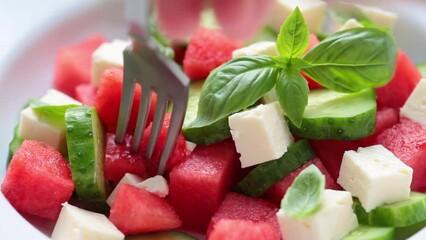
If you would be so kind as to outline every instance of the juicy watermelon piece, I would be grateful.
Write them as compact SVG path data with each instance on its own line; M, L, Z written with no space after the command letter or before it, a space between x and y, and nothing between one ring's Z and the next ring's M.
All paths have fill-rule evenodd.
M402 117L400 122L391 128L387 129L377 136L377 144L381 144L386 148L392 152L402 161L413 169L413 178L411 188L413 191L426 192L426 180L425 182L426 174L426 126Z
M108 132L115 133L117 124L119 111L122 92L123 84L123 70L120 68L111 68L105 70L98 87L98 91L95 102L95 106L103 123L106 125ZM141 89L139 85L136 85L135 91L131 113L128 127L127 132L133 135L136 124L138 111L141 95ZM148 123L152 121L154 113L156 102L156 96L154 93L152 97L151 105L148 116Z
M7 172L1 189L3 193L16 210L49 219L56 220L62 207L61 204L69 200L74 190L74 184L72 180L70 168L68 164L56 149L47 144L31 140L25 140L13 156Z
M142 153L132 153L130 149L131 149L132 136L126 134L123 144L119 145L115 143L115 134L107 133L106 136L107 139L105 156L104 169L105 179L118 183L126 173L131 173L137 175L143 179L147 178L146 167L144 159Z
M212 70L228 61L232 58L232 51L239 48L240 44L228 38L218 29L214 29L200 28L190 40L185 55L183 62L183 70L191 80L202 79L206 78Z
M409 96L421 78L422 76L420 72L415 65L405 53L399 49L397 57L396 70L393 78L390 83L383 87L376 89L378 107L387 107L394 108L398 109L402 107Z
M336 181L339 175L340 168L344 152L350 150L356 150L360 147L360 143L356 141L329 140L310 140L310 143L319 158L327 170L335 181Z
M170 123L171 115L170 113L166 113L163 123L152 157L148 162L147 167L147 171L149 176L153 176L157 174L157 172L162 152L162 150L164 147ZM176 145L173 151L166 164L165 171L168 172L174 167L186 160L189 153L186 147L186 142L182 132L178 137ZM149 138L152 127L151 123L145 130L143 135L142 142L142 152L145 152L148 146Z
M283 198L288 188L290 187L294 180L299 174L303 170L307 167L313 164L324 174L326 179L325 186L326 189L330 189L341 190L341 188L331 176L318 157L313 159L283 178L272 186L265 194L265 198L276 204L278 206L280 206L282 198Z
M240 239L249 240L255 240L264 239L262 240L272 239L270 233L275 230L271 224L265 223L256 223L252 221L248 220L232 219L220 219L215 226L214 231L211 232L209 236L209 240L221 240L225 239L230 240L242 240Z
M374 145L376 140L375 140L378 135L386 129L387 129L393 126L399 122L399 112L397 109L391 108L385 108L378 110L376 114L376 125L375 132L370 136L366 138L358 140L361 146L365 146L363 147Z
M213 216L209 225L207 233L208 237L214 232L216 231L216 225L221 221L226 219L231 220L246 220L251 221L255 223L261 223L269 225L269 235L268 239L281 239L281 234L278 222L276 217L276 213L279 209L272 203L262 199L249 197L238 193L229 192L226 196L219 208Z
M76 100L80 101L82 103L87 106L94 106L96 98L97 92L97 87L90 83L84 83L86 84L82 84L78 85L75 89L76 93Z
M146 191L145 189L136 187L128 184L122 184L119 188L114 202L110 210L110 214L109 219L117 228L125 234L139 234L157 231L170 230L180 227L181 223L177 214L166 200Z
M220 204L226 194L234 183L235 173L239 162L233 141L225 141L216 144L205 146L198 145L187 160L173 169L170 174L169 193L169 198L170 202L180 217L183 223L183 228L189 230L203 232L207 229L210 219Z
M54 87L72 97L76 99L76 94L75 87L84 83L90 83L91 71L92 54L106 39L101 35L94 35L87 38L81 42L74 45L70 45L59 49L56 58L56 62L54 72L54 79L53 83Z

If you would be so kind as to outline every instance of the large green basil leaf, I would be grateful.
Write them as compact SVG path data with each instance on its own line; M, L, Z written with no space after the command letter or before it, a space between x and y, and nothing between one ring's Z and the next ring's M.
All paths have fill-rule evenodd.
M276 91L280 104L286 115L295 126L300 126L302 122L305 108L308 102L308 94L309 90L307 82L303 76L297 71L282 70L278 80L276 84Z
M285 211L288 216L299 219L308 217L314 214L320 207L325 187L325 177L315 165L311 165L305 169L296 177L294 181L290 187L287 191L281 203L281 208Z
M280 69L276 67L276 61L268 56L248 56L236 58L214 70L208 77L204 83L200 97L196 119L188 125L186 129L193 128L197 128L210 125L218 121L244 109L251 106L274 86Z
M324 40L305 55L303 59L308 65L302 66L302 71L322 85L333 90L343 92L355 92L367 88L374 88L386 85L392 78L394 74L396 61L397 49L394 39L388 32L377 28L356 28L343 31L337 32Z
M277 40L277 48L281 56L288 58L293 58L302 56L306 50L308 46L309 42L309 33L307 25L301 12L297 6L296 9L292 13L286 20L280 29Z

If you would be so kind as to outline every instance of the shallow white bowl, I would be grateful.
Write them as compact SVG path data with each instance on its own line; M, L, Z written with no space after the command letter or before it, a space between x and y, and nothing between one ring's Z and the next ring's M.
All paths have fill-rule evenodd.
M110 0L99 0L95 1L78 1L79 4L70 5L66 10L55 13L43 24L43 28L37 28L24 39L16 44L14 49L8 57L7 63L0 66L0 183L3 179L5 174L5 166L8 150L8 144L12 137L13 128L17 122L19 110L29 98L42 96L52 83L53 67L56 50L60 47L80 40L94 33L104 34L108 38L125 38L126 26L124 21L122 1ZM395 33L398 44L415 62L426 62L426 16L422 10L426 9L426 2L421 0L413 1L377 1L373 3L366 1L358 1L383 7L399 14L399 19L396 25ZM0 194L0 239L30 239L37 240L48 239L47 235L53 223L42 221L26 216L30 223L12 208L2 194ZM418 233L415 239L426 239L426 230Z

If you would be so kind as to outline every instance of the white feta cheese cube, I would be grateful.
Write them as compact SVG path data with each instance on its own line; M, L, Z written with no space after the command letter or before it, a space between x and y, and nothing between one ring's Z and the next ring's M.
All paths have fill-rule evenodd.
M419 123L424 124L426 125L426 79L422 78L417 85L408 98L403 106L400 110L400 115L410 119Z
M293 218L287 215L285 211L281 209L276 213L283 238L287 240L309 240L313 239L318 240L340 240L352 230L358 227L358 223L357 218L352 208L352 197L349 192L343 191L330 190L326 189L324 193L320 208L314 215L300 219Z
M162 176L161 175L157 175L157 176L152 177L145 180L135 185L138 186L136 187L143 188L149 192L154 194L160 197L164 197L168 195L169 191L167 180Z
M116 228L113 223L109 221L105 215L88 211L83 209L78 208L67 203L64 203L58 219L54 228L51 238L53 240L89 240L93 239L114 240L123 240L126 236Z
M368 19L369 19L375 24L382 27L386 27L392 30L394 26L397 19L397 15L395 13L384 10L376 7L360 5L356 5L365 15Z
M364 26L355 19L351 18L352 19L349 19L340 27L338 31L342 31L350 29L359 27L363 27Z
M111 42L107 42L102 44L93 52L92 57L92 64L91 79L92 83L96 86L99 84L100 80L105 69L113 67L123 67L123 51L131 42L127 41L116 39Z
M322 29L326 13L327 4L323 1L319 0L276 0L275 5L271 14L271 17L269 21L272 26L278 31L285 20L293 11L298 6L303 15L308 28L311 33L320 33Z
M278 102L274 102L264 105L262 104L252 109L237 113L234 114L229 117L229 125L232 137L235 143L237 151L241 154L240 158L241 164L243 168L255 165L280 158L287 150L288 146L292 144L294 140L284 117L284 114Z
M368 212L381 205L387 203L391 203L407 199L409 198L410 190L410 186L412 179L413 170L401 161L391 152L381 145L375 145L364 148L359 148L356 152L351 150L344 153L339 175L337 182L346 190L359 199L364 209Z
M194 149L195 149L197 145L195 143L188 141L186 141L186 148L190 154Z
M109 196L106 201L109 206L112 207L113 202L115 201L117 192L119 188L121 185L127 183L125 184L135 185L143 181L140 177L134 174L128 173L126 173L116 186Z
M36 140L39 141L44 142L52 146L58 150L62 153L65 153L67 148L66 144L65 135L65 129L60 129L47 123L40 121L39 120L31 108L27 107L21 111L20 116L19 130L18 132L20 136L24 139ZM51 89L39 100L45 103L51 105L66 105L71 104L82 105L81 103L73 99L65 94L53 89Z
M242 48L237 49L232 52L232 57L234 58L244 56L261 55L278 56L279 54L277 48L276 43L272 41L260 41L247 46Z

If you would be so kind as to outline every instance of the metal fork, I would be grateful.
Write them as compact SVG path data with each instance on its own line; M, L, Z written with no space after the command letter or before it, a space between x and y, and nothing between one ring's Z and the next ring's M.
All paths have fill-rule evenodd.
M147 122L147 118L151 100L152 93L157 93L157 103L147 150L145 153L147 159L151 159L160 132L162 127L166 110L170 103L172 106L171 118L166 140L159 163L158 174L162 175L168 158L174 148L182 126L187 104L189 84L189 80L182 71L179 66L162 54L155 45L149 34L148 27L152 0L125 0L125 16L130 28L129 32L132 42L131 46L125 49L123 53L124 61L124 74L123 87L118 121L115 141L120 144L123 142L129 120L136 83L142 85L142 93L136 126L134 134L131 148L133 152L139 151L144 128Z

